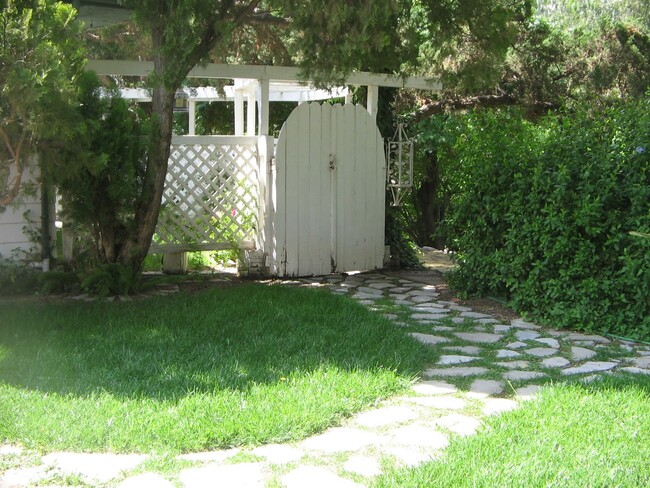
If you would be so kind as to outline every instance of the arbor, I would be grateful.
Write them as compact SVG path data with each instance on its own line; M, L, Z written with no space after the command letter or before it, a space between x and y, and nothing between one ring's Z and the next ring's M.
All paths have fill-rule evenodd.
M69 117L68 109L76 94L75 81L83 69L85 58L82 47L80 26L74 22L75 12L71 7L49 0L20 1L8 0L0 12L0 206L11 204L20 193L23 181L23 176L33 154L40 148L47 157L54 157L58 145L52 141L71 135L73 121ZM50 143L46 147L42 145L46 138Z

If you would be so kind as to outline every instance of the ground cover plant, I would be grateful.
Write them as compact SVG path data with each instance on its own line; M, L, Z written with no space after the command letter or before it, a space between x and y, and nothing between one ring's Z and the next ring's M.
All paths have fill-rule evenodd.
M46 450L138 452L182 452L298 439L337 423L340 419L406 387L427 362L434 360L431 352L377 314L348 299L320 290L250 284L224 289L123 302L0 303L0 442L17 442L29 447Z
M526 402L517 409L486 420L484 425L475 436L453 439L440 458L411 469L392 469L377 480L376 487L461 487L564 486L611 486L626 487L647 486L650 482L650 414L647 405L650 400L650 378L606 378L590 384L575 383L547 386L536 400Z

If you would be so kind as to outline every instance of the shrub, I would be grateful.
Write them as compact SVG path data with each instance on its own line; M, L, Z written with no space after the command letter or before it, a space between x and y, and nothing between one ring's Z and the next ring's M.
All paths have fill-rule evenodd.
M630 231L649 232L650 225L650 97L640 101L577 106L558 117L548 117L534 125L515 120L512 113L474 114L467 119L465 137L456 140L455 149L458 157L463 159L464 186L458 186L446 228L459 255L460 270L452 277L452 285L465 293L506 294L518 310L531 312L540 320L556 326L650 338L650 241L630 235Z

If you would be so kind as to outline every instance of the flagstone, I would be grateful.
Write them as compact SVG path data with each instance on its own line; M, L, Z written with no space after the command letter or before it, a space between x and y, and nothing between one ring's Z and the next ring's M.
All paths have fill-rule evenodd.
M456 304L452 303L448 303L448 306L450 310L461 312L471 312L472 310L470 307L462 306Z
M343 478L332 472L322 467L312 466L302 466L293 470L281 477L281 481L284 488L303 488L307 487L312 488L363 488L363 486L349 479Z
M175 488L175 484L166 479L159 474L150 472L146 472L139 475L130 477L121 482L116 488Z
M259 446L252 451L254 455L260 456L266 459L269 463L278 465L291 463L300 459L305 454L302 450L288 445L278 444L269 444L267 445Z
M499 324L497 325L495 325L493 329L495 333L505 333L509 332L512 328L511 326Z
M534 398L539 392L543 387L540 385L531 384L519 388L515 390L515 392L520 400L529 400Z
M343 466L344 470L366 477L372 477L380 475L382 471L379 462L374 458L367 456L356 455L348 459Z
M514 370L503 373L503 379L514 381L521 380L527 380L534 379L546 376L546 374L541 372L529 371L517 370Z
M410 317L414 320L438 320L442 318L444 318L440 316L444 315L444 311L443 313L415 313Z
M576 361L580 361L592 358L597 354L595 351L581 347L573 346L571 350L572 359Z
M434 423L442 427L446 428L455 433L462 436L466 436L474 434L480 425L481 422L475 418L459 414L451 414L435 420Z
M545 344L553 348L558 349L560 348L560 344L558 340L554 338L538 338L534 341L539 342Z
M501 340L502 336L498 334L485 333L481 332L458 332L453 334L459 338L470 342L487 343L495 343Z
M472 398L484 398L493 395L497 395L503 391L503 383L499 381L494 380L482 379L477 379L471 384L469 389L468 396Z
M482 319L477 319L476 322L484 325L493 324L500 324L500 321L496 319L492 318L480 318Z
M534 331L526 330L520 330L515 333L516 338L520 341L530 340L538 338L540 334Z
M381 290L395 286L391 283L385 282L375 282L371 283L367 283L368 287L380 290Z
M406 422L407 421L416 419L418 416L412 409L406 406L390 406L364 412L357 416L354 421L357 424L364 427L379 427Z
M444 434L432 428L420 423L415 423L410 425L398 428L393 430L388 433L394 443L405 446L422 447L433 449L444 449L448 444L448 439Z
M491 318L491 316L490 315L478 312L468 311L463 311L465 312L461 312L460 316L465 318L480 319L487 318Z
M413 333L408 334L423 344L432 345L443 343L452 341L449 338L438 336L427 334L413 332Z
M450 368L431 368L424 371L424 376L431 377L441 376L442 377L456 377L475 376L484 374L490 371L484 367L452 367Z
M146 460L147 457L143 455L131 454L117 455L119 454L87 453L56 452L42 457L42 464L53 467L67 474L74 474L79 475L88 480L101 483L105 483L119 476L121 472L132 469Z
M448 383L444 381L420 381L412 386L411 389L415 392L424 395L432 395L451 394L457 392L457 388L455 385Z
M614 368L619 364L617 362L607 361L596 361L592 362L588 362L582 365L575 367L569 368L562 370L563 375L568 375L588 373L610 370Z
M363 294L377 296L382 296L383 294L382 290L365 286L359 286L357 290L357 295L359 294Z
M501 398L488 398L484 400L484 406L481 411L486 415L492 415L514 410L518 405L517 401L509 399Z
M578 333L569 333L567 336L568 339L575 341L591 341L599 343L607 344L612 341L600 335L590 335Z
M432 331L437 332L447 332L455 330L454 328L446 326L433 326L432 329Z
M647 357L643 356L645 357L640 357L634 358L631 360L634 364L636 366L639 368L650 368L650 357Z
M521 354L515 351L502 349L497 351L496 357L500 359L505 358L510 358L517 357L521 356Z
M562 368L572 363L565 358L558 356L553 357L544 359L541 363L543 367L550 368Z
M517 349L528 346L528 344L523 342L518 341L507 344L508 345L504 346L510 349Z
M496 365L510 369L524 369L529 367L529 362L520 360L519 361L515 361L499 362L495 363Z
M526 321L522 319L514 319L511 321L511 325L518 328L529 329L540 329L541 327L535 324Z
M436 364L442 365L446 365L459 364L471 362L476 360L480 358L475 357L458 355L442 355Z
M410 398L409 401L425 407L440 409L457 410L463 409L467 406L467 402L462 399L446 395L442 396L426 397L418 397Z
M431 300L435 298L436 294L435 296L431 295L418 295L414 296L411 296L407 299L414 303L420 303L431 302Z
M300 446L305 449L329 453L356 451L375 443L378 441L378 435L358 429L342 427L330 429L324 433L307 439L302 442Z
M177 459L195 462L216 462L220 463L237 454L242 450L238 448L231 448L231 449L202 452L184 454L177 456Z
M538 357L543 357L552 355L557 354L557 350L553 348L535 347L537 348L528 349L524 351L527 354L532 355Z
M477 346L445 346L444 349L447 350L457 351L465 354L476 355L477 355L481 353L481 349Z

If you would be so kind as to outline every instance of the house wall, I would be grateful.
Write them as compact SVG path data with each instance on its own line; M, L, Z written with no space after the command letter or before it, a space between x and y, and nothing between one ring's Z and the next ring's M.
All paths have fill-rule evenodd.
M23 260L27 258L31 261L40 261L40 243L32 242L26 230L39 231L41 223L41 211L40 190L33 196L23 194L19 195L12 205L0 208L0 258L4 259L9 258ZM23 182L33 182L38 179L38 168L33 168L23 176ZM8 182L12 181L13 174L9 174ZM0 189L0 193L4 193L4 189Z

